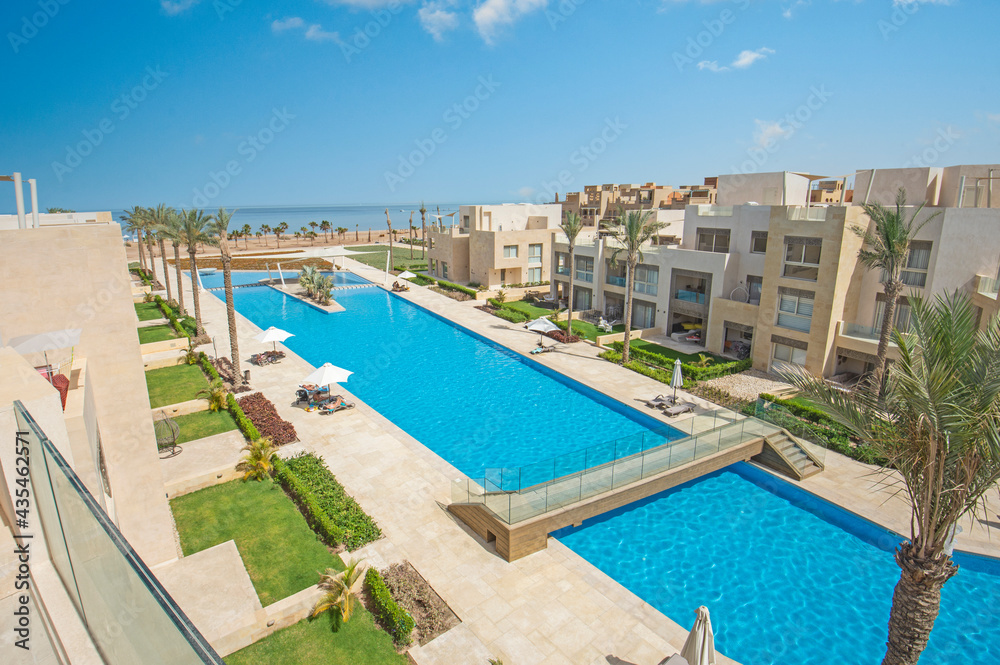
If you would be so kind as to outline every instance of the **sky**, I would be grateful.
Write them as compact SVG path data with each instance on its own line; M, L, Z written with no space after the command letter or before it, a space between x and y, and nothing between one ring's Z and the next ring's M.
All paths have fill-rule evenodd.
M546 201L593 183L700 184L707 175L791 170L841 177L864 169L996 162L1000 135L1000 62L994 50L1000 3L993 0L386 0L118 0L97 4L79 0L6 0L0 8L4 102L0 107L0 175L18 171L37 180L41 207L100 210L161 203L183 208L264 205L407 203L421 200L475 203ZM0 212L14 212L14 196L9 183L0 183Z

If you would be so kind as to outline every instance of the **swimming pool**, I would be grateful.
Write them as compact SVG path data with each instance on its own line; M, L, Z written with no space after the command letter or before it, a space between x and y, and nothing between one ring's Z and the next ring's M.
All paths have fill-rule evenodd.
M520 468L611 440L653 430L671 440L684 435L664 424L449 322L375 286L334 292L334 297L347 311L327 314L266 286L235 289L234 299L237 310L261 328L273 325L295 334L284 345L315 366L328 362L355 372L345 387L470 478L482 479L488 467ZM260 273L245 273L237 278L251 284L262 278ZM352 284L364 280L347 272ZM288 386L290 398L296 386ZM211 292L222 299L223 291Z
M237 286L257 283L262 279L268 279L268 272L232 271L231 275L232 285ZM336 286L369 284L366 280L348 271L339 271L335 272L325 272L324 274L332 275ZM224 273L220 269L211 275L201 275L202 286L207 289L224 287ZM279 274L275 268L270 274L272 278L277 279L283 277L286 282L296 282L299 272L284 270Z
M692 625L694 609L703 604L711 610L718 650L745 665L877 663L882 659L893 590L900 573L891 553L902 538L749 465L741 463L588 521L582 527L562 529L553 535L615 580L685 627ZM956 552L955 560L962 568L943 588L941 612L920 663L962 665L1000 662L1000 625L993 619L1000 611L1000 561Z

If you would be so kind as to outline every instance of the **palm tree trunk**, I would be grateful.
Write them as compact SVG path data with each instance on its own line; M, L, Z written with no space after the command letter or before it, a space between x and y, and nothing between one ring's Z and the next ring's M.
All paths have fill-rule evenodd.
M182 270L179 251L179 244L175 243L172 243L174 252L176 281L178 293L178 303L180 312L183 314L185 310L184 306L183 293Z
M189 246L188 250L190 262L190 267L192 286L192 291L196 323L196 337L202 337L205 333L202 322L200 307L199 288L198 275L196 261L196 249Z
M425 213L421 213L422 235L422 252L421 257L423 260L426 256L426 247L427 243L426 236L426 230Z
M887 649L882 665L916 665L926 646L935 621L939 613L941 590L946 582L957 573L958 568L947 555L942 553L935 559L918 559L916 548L910 543L904 543L896 550L895 559L901 570L901 575L894 591L888 629Z
M152 280L154 283L159 282L156 272L153 251L152 249L153 245L152 233L147 232L146 237L146 244L149 257L147 267L152 276Z
M626 280L625 309L624 314L624 323L625 327L624 338L624 345L622 359L622 365L627 364L630 360L631 315L632 313L632 292L634 284L634 269L631 261L627 261L626 266L627 273Z
M225 297L226 301L232 364L238 369L240 360L238 345L233 289L231 277L231 258L226 252L221 256L223 268L224 276Z
M146 259L143 250L144 242L143 237L143 233L141 229L136 229L137 239L137 246L139 258L140 269L146 272Z
M573 293L573 280L574 276L573 272L574 248L571 244L569 250L569 282L567 306L568 320L568 333L572 336Z
M879 339L875 372L875 385L880 392L884 381L884 375L887 363L888 346L893 326L893 322L898 295L904 286L902 282L896 279L889 279L885 285L885 304Z
M159 238L158 242L159 244L160 254L164 275L164 281L168 297L167 300L172 300L172 292L166 256L164 248L165 244L163 238Z

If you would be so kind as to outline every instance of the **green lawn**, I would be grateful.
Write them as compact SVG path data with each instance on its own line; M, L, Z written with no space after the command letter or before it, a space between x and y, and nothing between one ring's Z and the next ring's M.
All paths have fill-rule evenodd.
M136 303L134 305L139 321L146 321L164 318L163 314L155 302L149 303Z
M519 311L533 320L545 316L552 316L553 310L540 307L522 300L505 302L505 307L511 309ZM602 332L593 324L576 319L573 323L573 330L576 335L591 341L595 341L597 336L601 334L607 334ZM613 332L624 332L624 325L618 325L613 328ZM565 329L565 323L556 322L561 328Z
M380 245L350 246L349 250L361 252L370 251L374 253L350 257L364 264L380 270L385 270L388 245ZM412 266L427 266L427 257L421 258L421 247L413 246L413 259L410 258L410 247L406 245L393 244L393 266L405 266L407 270Z
M258 482L237 480L205 489L174 499L171 504L184 554L189 555L230 540L235 541L262 605L267 606L317 583L321 572L329 568L343 569L342 561L319 541L300 512L279 486L269 481ZM270 662L290 662L278 659Z
M553 310L543 308L527 302L523 300L515 301L505 302L504 307L521 312L532 320L545 316L549 316L553 314Z
M172 418L181 429L176 443L179 444L237 429L237 425L227 410L215 412L205 410L200 412Z
M178 336L173 329L167 324L163 324L148 327L138 328L139 343L143 344L174 339Z
M635 349L639 349L665 356L672 360L679 357L683 363L696 362L701 358L696 354L687 354L650 342L640 339L631 341L631 347ZM713 359L715 364L732 362L732 360L713 354L705 352L705 354Z
M208 387L208 382L198 365L190 365L185 364L146 371L146 379L151 408L155 408L187 401L198 398L197 392Z
M251 645L226 657L225 662L229 665L256 665L260 663L278 663L285 665L404 665L408 662L406 657L395 652L390 636L375 625L372 616L360 606L349 621L338 626L335 632L330 616L322 615L314 620L305 620L274 633Z

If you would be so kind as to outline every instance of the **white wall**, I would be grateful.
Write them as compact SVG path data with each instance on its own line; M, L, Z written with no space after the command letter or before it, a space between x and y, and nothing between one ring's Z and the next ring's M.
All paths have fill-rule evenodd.
M529 220L542 220L542 224L536 228L558 228L562 214L562 204L504 204L502 205L468 206L461 206L455 225L461 226L465 215L470 215L470 228L486 231L522 231L528 229Z
M739 205L754 202L763 205L806 205L811 180L803 176L789 172L771 172L769 173L719 175L718 182L717 204L721 206Z

